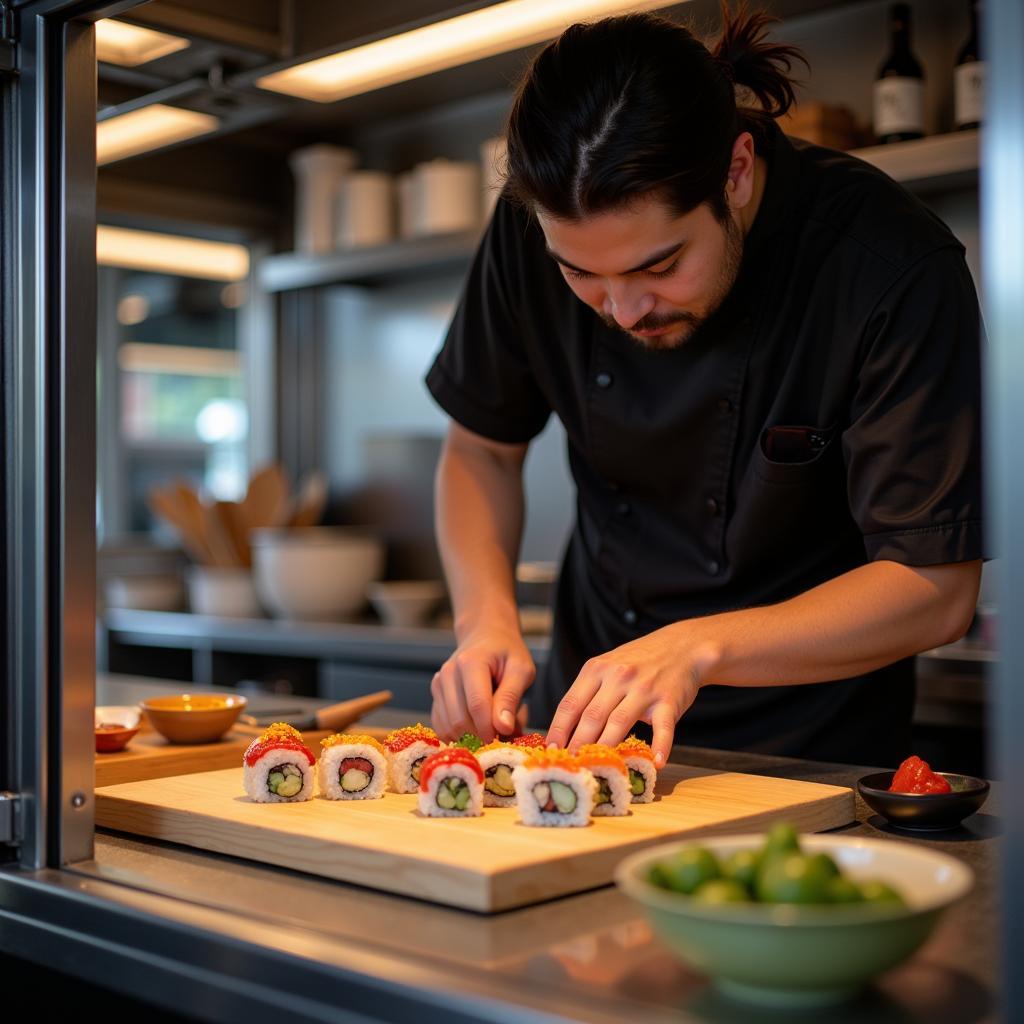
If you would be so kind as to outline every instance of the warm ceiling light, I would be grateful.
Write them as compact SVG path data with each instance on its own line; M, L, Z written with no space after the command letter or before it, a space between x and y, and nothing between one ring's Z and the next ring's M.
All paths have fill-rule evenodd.
M112 19L102 19L95 24L96 42L96 56L99 61L125 66L134 67L189 47L190 43L187 39Z
M145 231L107 226L97 226L97 263L104 265L220 281L235 281L245 279L249 271L249 251L244 245Z
M553 38L573 22L594 19L626 11L649 10L671 6L681 0L510 0L266 75L256 81L260 87L309 100L331 102Z
M211 115L161 104L153 104L97 122L97 163L101 165L212 132L219 128L219 119Z

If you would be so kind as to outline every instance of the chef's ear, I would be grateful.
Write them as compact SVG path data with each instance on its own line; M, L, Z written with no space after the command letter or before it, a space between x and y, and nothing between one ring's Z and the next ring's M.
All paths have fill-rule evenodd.
M751 200L754 190L755 151L753 136L748 132L743 132L735 139L726 185L726 196L730 209L737 210L744 208Z

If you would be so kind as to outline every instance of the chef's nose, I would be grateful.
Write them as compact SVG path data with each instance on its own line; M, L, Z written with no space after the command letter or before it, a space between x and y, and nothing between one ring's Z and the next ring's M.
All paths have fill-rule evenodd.
M606 294L604 305L605 314L612 317L621 328L626 329L630 328L654 309L656 298L640 289L626 287L619 289L610 289Z

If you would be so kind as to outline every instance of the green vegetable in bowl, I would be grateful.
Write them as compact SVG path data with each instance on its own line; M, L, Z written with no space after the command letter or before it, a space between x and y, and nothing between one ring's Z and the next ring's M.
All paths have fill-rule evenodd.
M823 852L808 854L803 852L795 828L785 823L772 827L761 847L736 850L720 862L713 852L702 846L685 847L674 855L657 862L649 869L649 881L660 888L690 896L702 903L723 903L746 902L804 904L846 904L863 903L905 905L902 895L887 884L877 880L858 882L844 875L832 857Z

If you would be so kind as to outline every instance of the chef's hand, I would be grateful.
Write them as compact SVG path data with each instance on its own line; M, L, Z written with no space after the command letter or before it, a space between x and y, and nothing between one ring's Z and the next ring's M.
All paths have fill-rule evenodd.
M639 721L652 726L655 763L659 768L666 763L671 750L676 723L692 704L708 670L719 658L717 645L706 642L694 643L689 623L683 622L662 628L588 661L560 703L546 738L547 743L574 749L585 743L619 744Z
M512 734L525 725L526 707L521 705L522 697L535 678L535 664L518 630L489 627L479 629L466 636L432 680L431 691L433 702L431 717L433 727L441 739L454 740L467 731L474 733L486 743L501 735Z

